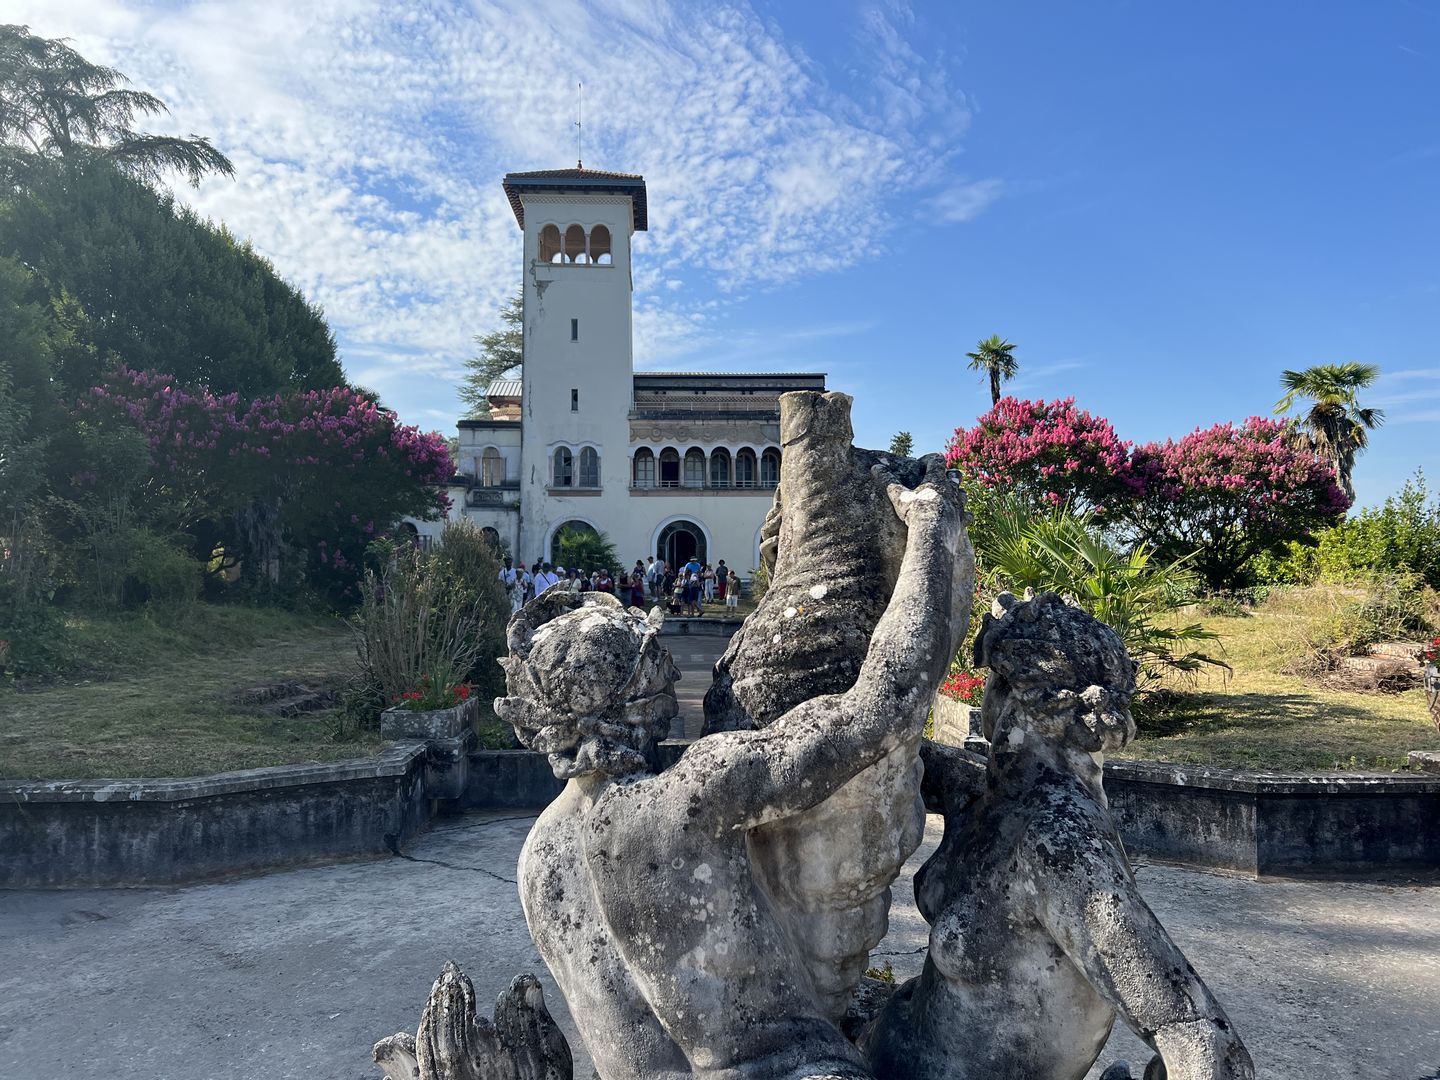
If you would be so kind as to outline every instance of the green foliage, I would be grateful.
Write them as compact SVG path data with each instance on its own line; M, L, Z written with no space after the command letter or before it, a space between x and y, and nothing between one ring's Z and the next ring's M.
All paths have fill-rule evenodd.
M494 659L505 652L505 628L511 612L509 600L499 579L500 561L493 545L479 528L467 519L447 521L442 531L440 546L431 554L435 572L448 578L457 592L474 598L478 614L478 659L462 676L486 696L495 696L488 691L500 691L504 676Z
M1424 636L1435 630L1434 617L1435 597L1416 576L1402 573L1378 573L1357 584L1358 594L1328 618L1309 641L1314 651L1326 651L1340 655L1361 655L1372 645L1381 641L1409 640Z
M128 80L118 71L91 63L62 41L31 36L26 26L2 25L0 33L0 176L11 183L22 181L35 168L44 162L59 162L72 167L100 161L140 179L154 181L170 170L182 172L195 185L208 172L234 175L230 161L204 138L152 135L135 131L131 126L136 116L153 116L169 112L163 103L151 94L126 88Z
M458 389L459 395L466 408L468 418L483 418L490 415L486 391L491 382L521 369L523 364L523 290L516 290L499 313L501 324L499 329L475 337L479 352L465 361L467 372Z
M889 452L898 456L911 457L913 450L913 435L907 431L900 431L892 438L889 448Z
M1406 482L1400 493L1387 499L1381 507L1361 510L1320 536L1315 556L1320 579L1342 583L1375 571L1392 571L1416 575L1432 588L1440 589L1440 496L1430 497L1423 472L1417 470L1415 476Z
M1286 392L1274 407L1277 414L1287 413L1301 398L1310 398L1310 408L1296 421L1297 431L1332 467L1346 496L1353 502L1355 494L1351 478L1356 455L1368 446L1368 432L1384 423L1384 413L1381 409L1361 407L1358 401L1358 392L1373 385L1381 373L1378 365L1351 362L1316 366L1299 371L1283 370L1281 381Z
M1430 494L1423 472L1418 470L1397 495L1387 498L1382 506L1353 512L1342 522L1320 533L1313 544L1291 543L1278 550L1263 554L1251 565L1255 581L1268 584L1306 584L1317 581L1335 584L1366 583L1377 571L1414 575L1434 589L1440 589L1440 497Z
M557 533L552 544L552 563L571 569L578 569L584 572L605 568L613 573L620 564L615 547L606 534L589 529L566 526Z
M56 373L70 394L80 394L96 381L95 357L114 354L132 368L162 370L185 383L202 385L217 393L236 392L247 398L287 389L332 387L344 383L332 336L319 310L276 274L271 264L224 229L175 204L173 196L156 191L110 168L97 165L78 174L54 169L39 169L26 189L0 202L0 255L16 257L35 270L54 305L76 304L86 315L85 363L61 364Z
M1224 663L1202 650L1203 644L1217 637L1198 623L1179 623L1175 614L1193 598L1194 580L1182 561L1166 566L1155 563L1143 544L1125 553L1106 542L1087 518L1061 506L1045 514L1033 514L1027 506L996 500L976 543L978 559L994 585L1019 593L1027 589L1051 591L1075 600L1084 610L1117 631L1138 666L1142 690L1151 686L1166 673L1194 674L1206 667L1225 667Z
M400 701L404 694L418 690L423 678L442 688L467 680L470 674L494 662L509 607L497 585L498 568L477 530L467 526L450 526L439 550L430 554L410 545L399 546L382 570L366 572L361 607L352 619L361 673L360 700L383 706Z
M979 342L975 351L966 354L970 360L969 369L987 372L993 405L1000 402L1002 382L1014 378L1018 370L1018 364L1013 355L1016 346L997 335L992 336Z

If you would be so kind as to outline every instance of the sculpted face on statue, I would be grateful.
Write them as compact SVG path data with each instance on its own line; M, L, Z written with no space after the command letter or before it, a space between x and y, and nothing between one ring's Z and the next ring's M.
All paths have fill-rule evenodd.
M1000 750L1032 733L1072 749L1093 753L1120 750L1135 737L1135 725L1129 709L1135 686L1135 666L1117 633L1051 593L1023 602L1007 592L995 601L994 611L986 615L975 643L976 663L991 670L980 712L986 738Z
M678 708L672 686L678 675L671 657L659 640L660 617L625 608L612 594L555 592L543 593L512 620L508 633L511 654L500 661L506 672L508 696L495 701L496 715L513 726L525 747L546 754L556 775L564 779L593 773L617 776L645 768L645 751L654 742L665 737Z

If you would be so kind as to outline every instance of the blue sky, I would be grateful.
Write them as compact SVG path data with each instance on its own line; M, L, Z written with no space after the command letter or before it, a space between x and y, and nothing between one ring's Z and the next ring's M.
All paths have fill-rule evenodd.
M208 134L237 162L237 181L213 180L180 196L247 237L328 311L350 376L376 388L411 423L452 430L461 363L519 277L518 233L498 187L504 171L570 165L575 80L586 81L586 165L645 173L650 186L651 230L636 247L636 364L663 369L826 370L833 388L855 393L858 440L880 446L902 427L930 450L989 404L963 353L992 332L1016 341L1021 396L1072 396L1138 442L1271 410L1281 369L1354 359L1380 364L1386 375L1367 400L1390 415L1355 473L1361 503L1383 500L1419 465L1440 478L1440 5L1429 1L1165 4L1089 2L683 4L652 0L405 5L333 0L284 7L264 0L168 5L129 0L10 0L6 13L116 65L173 105L170 129Z

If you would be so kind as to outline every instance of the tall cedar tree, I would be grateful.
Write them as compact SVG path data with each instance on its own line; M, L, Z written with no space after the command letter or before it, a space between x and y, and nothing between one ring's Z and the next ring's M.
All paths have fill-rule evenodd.
M516 290L499 313L501 328L474 338L479 349L477 355L464 361L468 371L458 389L469 418L486 418L489 414L487 390L491 382L521 369L523 364L523 290Z

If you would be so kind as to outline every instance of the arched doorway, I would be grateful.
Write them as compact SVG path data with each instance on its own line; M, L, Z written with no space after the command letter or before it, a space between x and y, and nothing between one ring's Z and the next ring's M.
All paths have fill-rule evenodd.
M702 563L707 562L707 548L704 530L692 521L681 519L668 524L660 531L657 547L660 557L673 568L682 566L693 557Z
M552 564L576 568L586 571L603 568L600 564L601 550L605 542L596 528L588 522L576 518L564 522L554 529L548 547L548 557Z

